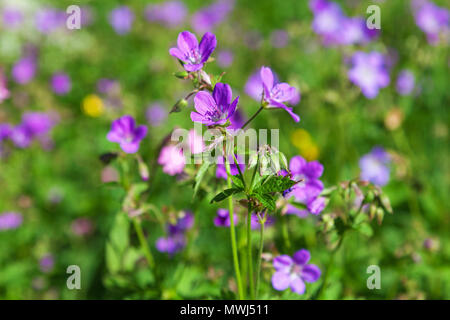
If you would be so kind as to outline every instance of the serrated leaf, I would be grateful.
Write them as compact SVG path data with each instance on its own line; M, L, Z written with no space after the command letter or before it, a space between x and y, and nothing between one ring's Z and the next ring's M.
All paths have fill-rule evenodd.
M276 203L274 198L269 194L264 194L257 193L253 194L253 196L260 201L263 206L271 211L277 210L276 209Z
M214 197L211 201L211 203L215 202L219 202L225 199L234 194L238 193L242 191L242 189L236 188L229 188L231 189L227 189L222 192L221 192Z
M254 190L258 193L263 193L261 194L276 192L282 192L290 188L296 184L297 182L292 180L288 177L282 176L273 176L269 178L256 190Z
M242 179L240 175L237 175L235 176L232 175L230 176L232 181L237 188L239 188L244 189L244 185Z

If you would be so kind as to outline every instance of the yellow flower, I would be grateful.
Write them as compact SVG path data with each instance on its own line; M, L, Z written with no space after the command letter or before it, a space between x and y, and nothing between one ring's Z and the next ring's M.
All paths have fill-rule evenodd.
M291 135L291 141L294 146L298 148L299 152L306 160L310 161L318 159L320 151L318 147L312 139L310 134L306 130L302 129L296 129Z
M104 107L103 102L101 98L94 94L91 94L86 96L83 100L82 105L82 109L85 114L92 117L98 117L103 113Z

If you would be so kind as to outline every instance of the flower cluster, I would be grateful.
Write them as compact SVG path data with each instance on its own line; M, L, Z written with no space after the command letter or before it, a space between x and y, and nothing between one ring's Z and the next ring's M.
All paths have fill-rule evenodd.
M190 229L191 229L194 223L194 215L189 211L185 211L182 216L178 218L175 224L169 223L167 227L167 236L158 238L156 244L156 248L161 252L165 252L171 255L175 254L181 250L185 247L186 243L185 233Z
M309 4L314 16L312 27L315 33L321 36L324 44L327 45L340 45L363 44L369 42L377 36L377 30L370 30L366 27L366 23L364 17L347 17L338 4L325 0L310 0Z

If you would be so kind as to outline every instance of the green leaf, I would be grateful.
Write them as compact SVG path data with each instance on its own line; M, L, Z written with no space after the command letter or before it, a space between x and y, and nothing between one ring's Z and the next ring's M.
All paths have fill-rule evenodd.
M292 180L288 177L280 176L273 176L269 178L256 190L254 190L258 193L263 193L261 194L276 192L282 192L290 188L296 184L297 182Z
M272 211L276 210L276 203L274 197L269 194L264 194L256 193L252 195L259 200L263 206Z
M120 255L111 244L112 243L108 242L106 244L106 264L108 269L110 273L116 273L120 270L121 264L121 259Z
M227 189L220 193L215 196L211 201L211 203L215 202L219 202L225 199L234 194L238 193L242 191L242 189L236 188L229 188L231 189Z
M109 239L110 237L110 243L116 251L117 250L121 254L123 254L125 250L129 245L129 225L130 225L128 217L125 213L119 212L116 217L114 224L110 232Z
M232 181L237 188L244 189L244 184L242 179L240 175L236 175L236 176L231 175L230 178L231 176Z
M211 163L207 161L205 161L201 166L195 177L195 182L194 189L193 198L195 197L199 189L201 183Z

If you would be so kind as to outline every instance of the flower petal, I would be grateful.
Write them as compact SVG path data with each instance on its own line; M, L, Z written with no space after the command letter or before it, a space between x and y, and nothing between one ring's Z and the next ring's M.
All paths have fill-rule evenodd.
M270 94L270 90L273 88L274 82L274 77L272 72L270 68L262 66L260 72L260 76L264 86L267 87L267 88ZM267 97L268 96L270 95L266 93Z
M147 127L143 125L142 125L138 127L134 130L134 137L133 142L138 142L142 140L147 134Z
M309 265L304 266L302 271L301 276L304 280L305 281L310 283L318 280L321 274L321 271L319 267L313 264L309 264Z
M236 110L237 105L239 100L239 96L237 96L233 102L232 102L230 106L229 106L227 119L231 118L235 112Z
M282 271L277 271L279 272L275 272L272 277L272 285L274 289L280 291L284 290L288 288L291 282L290 275L289 273L286 273Z
M185 55L189 54L192 50L196 50L198 47L198 43L197 39L195 35L188 31L182 31L178 36L177 42L178 46L178 47Z
M310 258L310 254L308 250L304 249L302 249L293 254L293 258L294 262L299 265L304 265L308 262Z
M201 64L184 64L183 66L186 71L192 72L200 70L203 66L203 63L199 63Z
M304 294L305 290L305 285L303 281L300 277L295 277L290 283L290 287L292 291L298 294Z
M323 173L324 168L322 164L317 161L312 161L308 163L305 165L303 172L308 178L313 179L318 179Z
M217 109L216 103L210 93L205 91L200 91L195 95L194 100L194 105L197 112L203 115L209 112Z
M292 108L287 107L287 106L280 102L276 101L272 99L269 100L270 105L271 105L277 108L281 108L287 111L291 116L294 120L295 122L299 122L300 121L300 117L292 111Z
M232 97L232 92L231 87L227 84L221 83L217 83L214 88L213 92L213 96L216 103L220 108L224 113L230 104Z
M303 157L299 156L295 156L291 158L289 165L289 169L293 175L300 174L304 173L303 172L303 168L306 166L307 162Z
M125 142L121 142L120 145L121 149L126 153L132 154L137 152L139 148L139 142L131 142L133 143Z
M196 112L191 112L190 117L193 122L203 123L206 120L203 115L200 114Z
M187 61L185 59L185 56L181 50L177 48L172 48L169 50L169 54L183 61Z
M288 255L282 255L278 256L273 259L273 264L274 268L278 271L283 271L288 272L293 264L293 262L292 258Z
M202 58L201 61L203 63L207 61L212 53L215 49L217 44L216 36L212 33L210 32L206 32L208 33L205 33L201 40L199 47L199 51Z

